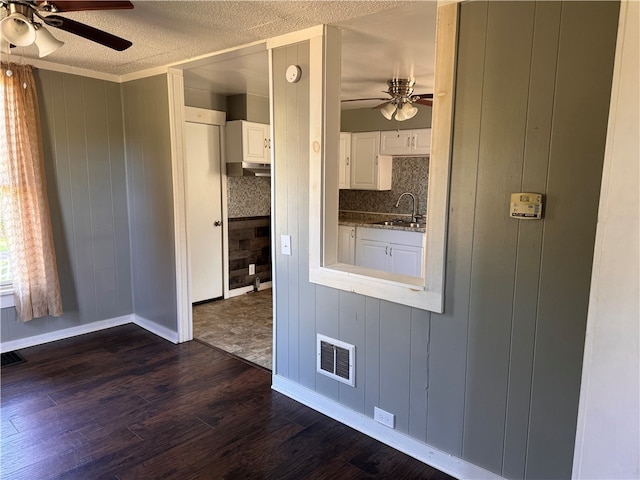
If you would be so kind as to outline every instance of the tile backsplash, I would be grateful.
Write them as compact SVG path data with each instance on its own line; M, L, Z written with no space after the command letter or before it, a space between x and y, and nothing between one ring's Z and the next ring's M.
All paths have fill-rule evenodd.
M244 177L227 177L227 198L228 218L234 218L269 216L271 213L271 198L270 177L242 176Z
M392 169L392 187L390 191L380 191L350 190L346 189L340 190L339 201L339 210L344 211L353 211L398 214L411 214L412 205L409 197L403 198L399 207L395 209L395 204L401 194L408 191L415 195L418 202L418 213L424 215L426 214L429 157L394 157Z

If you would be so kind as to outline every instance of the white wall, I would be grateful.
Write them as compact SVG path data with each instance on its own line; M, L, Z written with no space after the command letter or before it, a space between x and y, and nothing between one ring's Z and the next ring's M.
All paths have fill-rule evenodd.
M583 479L607 479L640 478L639 455L640 450L639 319L639 163L640 101L639 97L640 47L639 35L640 3L635 1L624 1L622 5L611 102L611 108L595 249L575 451L573 477Z

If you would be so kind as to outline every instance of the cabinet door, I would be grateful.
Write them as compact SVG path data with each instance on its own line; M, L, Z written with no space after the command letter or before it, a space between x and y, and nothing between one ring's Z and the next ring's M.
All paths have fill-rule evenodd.
M398 131L383 131L380 135L380 154L389 155L408 155L412 154L412 143L413 138L411 130L402 130Z
M243 161L255 163L268 163L270 159L268 146L269 138L268 139L269 126L267 125L248 122L243 122L242 126L243 132Z
M388 257L387 253L389 248L388 243L358 238L356 240L355 264L359 266L385 271L389 271L388 262Z
M423 249L419 247L397 244L390 244L388 252L389 256L389 271L395 273L419 277L423 277L423 262L422 255Z
M338 176L340 189L350 189L350 180L351 176L350 174L351 164L350 160L351 156L351 133L340 133L339 154L339 169Z
M352 134L351 176L351 189L375 189L377 178L377 171L376 158L378 154L379 142L379 132L366 132L362 133L356 133Z
M412 149L412 154L426 155L430 154L431 132L430 128L425 129L417 129L412 131L412 137L411 141Z
M392 157L388 155L382 155L378 154L380 136L380 132L365 132L363 133L353 133L351 139L351 189L372 190L390 190L392 177Z
M343 225L338 225L338 257L337 259L339 263L354 264L355 258L355 227Z

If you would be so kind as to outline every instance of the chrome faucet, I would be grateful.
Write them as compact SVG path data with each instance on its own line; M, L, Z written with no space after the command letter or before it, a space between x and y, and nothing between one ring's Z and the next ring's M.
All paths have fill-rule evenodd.
M399 206L400 201L405 195L409 195L412 199L412 217L411 221L413 222L417 222L418 220L417 209L417 205L416 198L414 194L409 192L403 192L399 197L395 205L396 208L400 207Z

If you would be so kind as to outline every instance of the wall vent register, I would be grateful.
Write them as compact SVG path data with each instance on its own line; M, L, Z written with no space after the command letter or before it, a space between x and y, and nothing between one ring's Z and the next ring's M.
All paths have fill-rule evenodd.
M317 372L351 386L355 386L355 346L317 333Z

